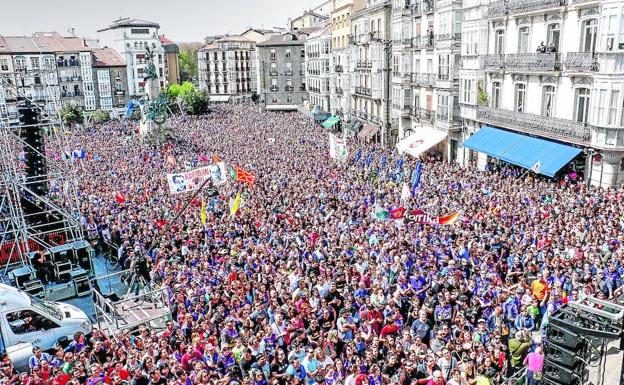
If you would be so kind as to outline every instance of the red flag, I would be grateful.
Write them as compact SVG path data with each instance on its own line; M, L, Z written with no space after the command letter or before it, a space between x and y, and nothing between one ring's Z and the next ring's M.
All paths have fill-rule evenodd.
M121 192L116 192L113 194L114 198L118 203L123 204L126 200L125 194L124 194Z
M459 212L455 212L455 213L445 216L439 217L437 222L441 225L450 225L455 223L459 218L460 214Z
M400 207L389 211L390 214L392 219L399 219L403 218L403 216L406 210L404 207Z
M237 166L235 167L236 179L238 181L244 182L246 183L251 187L255 181L256 180L256 176L252 174Z
M160 229L162 228L168 223L167 220L163 219L159 219L161 220L156 220L155 223L158 229Z

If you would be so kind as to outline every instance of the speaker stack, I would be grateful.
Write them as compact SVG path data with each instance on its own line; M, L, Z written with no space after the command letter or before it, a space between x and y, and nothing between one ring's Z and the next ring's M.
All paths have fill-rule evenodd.
M579 301L571 303L567 306L563 307L550 318L547 328L546 341L544 352L543 385L570 385L585 384L589 382L589 375L586 364L601 358L606 354L603 350L598 357L592 355L590 345L594 347L594 353L604 340L616 340L622 337L624 306L591 297L587 297Z

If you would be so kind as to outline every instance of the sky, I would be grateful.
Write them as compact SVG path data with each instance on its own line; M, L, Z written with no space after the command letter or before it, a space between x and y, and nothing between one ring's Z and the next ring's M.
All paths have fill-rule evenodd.
M270 28L274 26L285 27L289 17L294 18L305 10L323 2L320 0L0 0L0 35L29 35L35 32L46 32L55 31L67 36L69 28L74 28L76 36L98 38L96 31L109 25L112 21L121 17L128 17L157 22L161 25L160 32L176 42L186 42L203 41L204 36L227 33L234 34L243 32L249 26Z

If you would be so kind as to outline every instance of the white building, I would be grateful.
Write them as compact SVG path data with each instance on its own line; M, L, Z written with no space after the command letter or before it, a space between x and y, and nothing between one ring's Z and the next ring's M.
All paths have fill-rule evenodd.
M465 146L478 152L478 165L483 168L491 158L501 159L525 167L539 164L541 173L549 176L566 174L573 171L590 180L593 185L607 186L620 185L624 180L623 164L624 150L624 9L621 1L573 0L564 5L558 0L537 1L511 0L490 3L487 10L488 24L487 55L479 57L485 72L483 106L473 102L473 96L479 99L479 72L471 62L471 70L462 71L462 89L471 108L466 108L463 115L470 127L475 120L482 128L465 142ZM464 29L465 49L469 42L477 43L476 51L480 54L484 53L482 36L471 38ZM464 3L477 14L479 7ZM461 150L460 159L472 158ZM502 141L504 136L514 140L508 143ZM478 22L478 29L482 35L482 24ZM540 48L542 41L548 49ZM511 137L510 132L520 135Z
M354 4L351 23L353 42L351 49L349 71L351 75L351 92L352 96L351 109L352 119L356 119L363 123L363 128L358 134L358 138L362 140L375 140L387 145L395 142L399 132L390 132L390 99L389 95L390 83L390 68L389 63L391 54L390 27L391 5L390 0L367 0L363 8L359 8Z
M198 73L200 89L207 91L211 101L222 102L231 101L250 101L252 94L257 93L256 72L256 59L255 42L243 36L226 36L212 43L208 44L198 51Z
M154 62L159 79L161 88L167 86L165 55L165 50L162 45L159 35L159 24L152 22L137 19L125 18L116 20L108 27L98 31L102 34L102 39L105 45L114 48L117 52L121 54L127 65L127 74L130 96L141 96L145 94L145 90L144 73L146 65L146 48L149 48L154 56Z
M320 112L330 112L331 107L330 100L330 91L331 87L330 76L331 42L332 40L331 27L327 26L316 32L310 34L305 44L305 52L306 84L310 97L310 107L317 107Z
M332 45L330 67L331 76L330 91L330 106L332 114L341 116L346 121L351 121L351 75L350 71L351 57L350 58L351 51L350 46L352 38L351 25L351 16L354 2L351 0L332 0L332 9L330 14L332 35Z

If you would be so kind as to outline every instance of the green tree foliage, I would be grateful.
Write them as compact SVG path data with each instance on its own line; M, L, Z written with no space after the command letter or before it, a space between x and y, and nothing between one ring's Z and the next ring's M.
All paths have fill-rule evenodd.
M83 116L81 108L77 104L73 103L68 103L63 105L59 112L60 117L62 121L66 124L70 125L77 124L81 124L83 121Z
M193 84L189 82L185 82L179 85L175 84L170 85L165 91L165 94L168 100L169 106L173 111L177 111L180 104L185 112L192 115L199 115L208 112L208 107L209 99L206 92L197 90Z
M93 121L96 123L104 123L110 121L110 113L107 111L103 110L99 110L95 111L92 116Z
M187 81L191 81L196 80L198 76L197 55L198 50L204 45L201 43L183 43L179 44L180 51L178 56L180 67L180 76L182 82Z
M487 106L488 104L489 97L487 92L483 89L483 83L480 79L477 83L477 102L479 106Z

